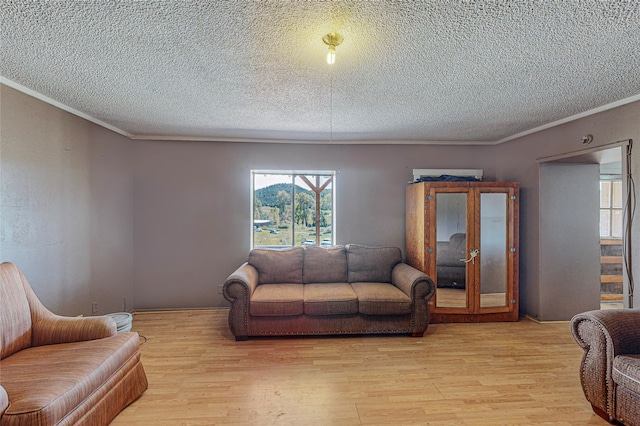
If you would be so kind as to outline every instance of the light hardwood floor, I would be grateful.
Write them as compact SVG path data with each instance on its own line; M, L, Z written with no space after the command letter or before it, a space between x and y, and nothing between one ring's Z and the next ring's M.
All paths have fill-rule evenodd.
M227 309L214 310L135 313L132 328L147 339L142 348L143 363L149 379L149 390L118 416L111 425L469 425L608 425L595 415L583 395L578 373L582 351L572 338L568 323L538 323L525 319L515 323L460 324L432 324L423 338L390 336L259 338L237 343L227 328Z

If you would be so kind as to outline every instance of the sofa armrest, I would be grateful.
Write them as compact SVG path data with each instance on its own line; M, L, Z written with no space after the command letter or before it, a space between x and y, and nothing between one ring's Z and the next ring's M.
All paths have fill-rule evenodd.
M237 340L246 340L248 334L249 312L250 298L259 282L259 275L256 268L246 263L245 263L228 277L223 286L223 295L231 304L228 321L230 330Z
M244 263L228 277L223 286L223 295L225 299L232 303L236 303L239 299L250 298L258 284L259 278L257 270L251 265Z
M99 339L111 336L116 335L117 331L117 327L115 322L112 318L104 316L92 317L67 317L56 315L51 315L40 319L32 325L32 346L38 346Z
M392 269L392 283L410 297L413 303L418 299L429 300L435 294L435 286L430 277L417 269L405 263L399 263Z
M1 384L0 387L0 420L8 407L9 405L9 400L8 395L5 389Z
M640 322L640 310L602 310L587 312L574 316L571 321L573 336L584 352L580 368L580 377L584 393L587 399L593 406L607 414L611 418L615 417L614 396L614 389L612 377L612 367L615 356L622 354L640 353L640 333L638 329Z

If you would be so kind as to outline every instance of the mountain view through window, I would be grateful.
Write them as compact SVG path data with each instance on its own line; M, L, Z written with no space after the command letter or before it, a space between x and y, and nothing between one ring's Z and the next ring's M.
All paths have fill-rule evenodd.
M334 200L335 172L252 171L252 247L284 247L298 245L333 245L335 240L334 223L335 204Z

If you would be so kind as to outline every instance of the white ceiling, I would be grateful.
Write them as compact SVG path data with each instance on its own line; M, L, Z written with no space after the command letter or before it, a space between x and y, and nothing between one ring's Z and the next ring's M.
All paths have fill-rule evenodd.
M136 1L64 1L0 0L0 73L3 82L134 138L249 141L336 142L401 142L496 143L587 114L640 99L640 0L472 1L328 1L324 0ZM332 68L326 64L322 35L335 30L345 37Z

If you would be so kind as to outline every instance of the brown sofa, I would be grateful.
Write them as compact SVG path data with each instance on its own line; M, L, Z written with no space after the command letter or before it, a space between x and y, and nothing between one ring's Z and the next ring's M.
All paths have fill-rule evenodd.
M345 246L320 247L314 246L300 246L284 249L253 249L247 261L228 277L223 287L223 295L231 304L229 315L229 327L237 340L244 340L251 336L400 333L422 336L428 325L429 317L427 302L434 294L434 284L427 275L402 262L400 249L395 247L373 247L352 244Z
M138 334L129 332L117 334L115 320L107 317L64 317L53 314L39 301L22 272L13 263L0 263L0 426L19 425L39 426L50 425L105 425L111 422L121 410L139 397L147 388L147 380L140 359Z
M580 377L584 393L596 413L610 422L618 421L627 426L640 426L640 309L612 310L591 311L574 316L571 322L573 334L578 344L585 350L580 369Z

